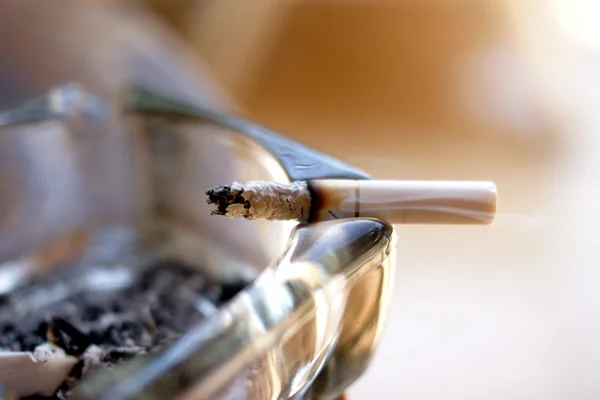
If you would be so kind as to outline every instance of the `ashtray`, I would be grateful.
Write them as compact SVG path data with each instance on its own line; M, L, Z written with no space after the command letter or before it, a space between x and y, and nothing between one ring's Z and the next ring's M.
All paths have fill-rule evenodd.
M26 100L0 112L0 379L4 398L55 399L332 399L341 395L367 369L382 334L392 289L395 264L394 223L489 223L495 212L495 187L489 183L458 183L443 185L375 181L363 171L246 120L218 102L206 102L206 81L196 76L183 53L129 18L100 40L109 21L121 18L103 8L99 13L86 13L97 6L75 4L57 19L44 19L57 30L50 37L34 29L13 61L41 44L59 52L65 49L69 18L92 19L91 31L96 30L94 49L83 43L68 51L83 59L99 61L84 72L58 66L60 62L46 55L49 70L58 71L47 83L22 87ZM289 198L265 195L272 188L292 188L305 181L310 208L276 219L273 213L253 214L267 198L273 207L287 207ZM233 185L221 200L223 210L233 203L249 211L237 218L214 214L214 206L207 203L207 191L234 182L246 182L241 191ZM254 181L267 184L262 196L248 198ZM145 39L130 40L133 31Z

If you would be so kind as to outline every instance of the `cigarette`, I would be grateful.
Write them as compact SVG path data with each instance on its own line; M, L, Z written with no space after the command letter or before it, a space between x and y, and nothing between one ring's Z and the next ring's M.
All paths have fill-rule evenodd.
M44 396L52 396L61 384L66 379L79 359L65 354L63 350L51 344L46 343L36 347L33 352L0 352L0 382L8 389L12 390L22 397L37 395Z
M363 217L381 219L391 224L490 224L494 219L497 207L497 191L494 183L483 181L409 181L377 180L312 180L281 183L265 181L236 182L229 186L220 186L207 191L207 203L216 206L211 214L236 218L276 220L296 220L303 223L335 219Z

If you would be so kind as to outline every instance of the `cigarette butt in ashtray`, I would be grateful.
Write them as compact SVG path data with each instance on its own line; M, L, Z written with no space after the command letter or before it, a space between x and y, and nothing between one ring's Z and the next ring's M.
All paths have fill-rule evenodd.
M494 219L497 207L497 192L495 184L485 181L409 181L377 180L314 180L279 183L267 181L253 181L214 188L207 191L208 203L217 206L212 214L237 218L279 220L297 220L301 222L309 222L333 219L363 217L379 218L393 224L490 224Z
M66 378L79 360L75 357L65 354L63 350L51 344L46 343L36 347L33 352L22 352L0 351L0 384L21 397L37 395L51 397Z

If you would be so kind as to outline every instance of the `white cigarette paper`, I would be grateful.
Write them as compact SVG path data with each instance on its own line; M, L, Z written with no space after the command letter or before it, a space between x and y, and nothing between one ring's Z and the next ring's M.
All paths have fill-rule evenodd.
M51 396L68 376L70 372L77 362L77 358L65 354L63 350L49 343L46 343L36 347L33 353L25 352L0 352L0 382L9 389L15 392L22 397L34 395Z
M307 182L294 182L287 184L264 181L237 183L212 189L207 192L209 204L215 204L218 208L212 213L235 218L282 220L297 220L301 222L318 221L331 219L365 217L378 218L393 224L490 224L495 216L497 204L496 186L492 182L454 181L389 181L367 180L314 180Z

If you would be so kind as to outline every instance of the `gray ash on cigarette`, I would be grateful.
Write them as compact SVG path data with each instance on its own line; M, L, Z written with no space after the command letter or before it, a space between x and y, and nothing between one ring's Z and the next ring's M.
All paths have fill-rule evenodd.
M45 290L52 290L55 280L41 277L35 282L0 299L0 349L12 351L33 351L36 346L48 341L60 347L68 354L80 358L69 377L51 399L65 399L76 384L88 370L100 367L112 367L121 362L143 354L150 353L165 344L175 340L193 326L207 317L211 310L215 310L244 288L246 283L224 285L210 281L197 270L176 262L163 261L145 269L127 286L110 292L95 292L85 291L74 293L56 303L23 312L17 312L25 299ZM31 397L28 399L42 399L42 397Z
M210 189L206 192L207 198L207 203L216 206L210 215L221 215L234 218L277 220L295 220L306 223L310 217L312 198L306 181L296 181L288 183L281 183L269 181L251 181L244 183L235 182L231 185L218 187Z
M227 215L227 209L230 205L237 204L242 205L246 209L250 209L250 202L241 197L245 190L242 188L234 189L230 186L220 186L209 190L205 193L208 196L207 203L216 205L216 209L211 212L211 215Z

